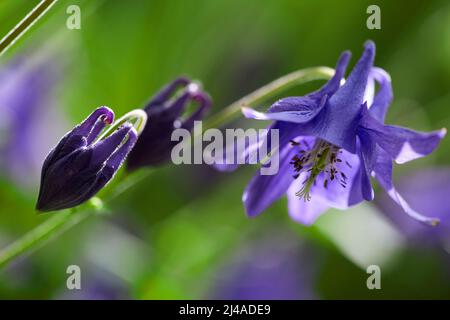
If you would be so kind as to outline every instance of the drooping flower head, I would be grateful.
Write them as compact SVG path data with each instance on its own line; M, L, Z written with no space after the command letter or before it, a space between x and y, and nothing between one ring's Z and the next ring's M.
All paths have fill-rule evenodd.
M206 92L203 91L198 83L193 82L181 76L165 87L151 99L144 109L147 114L149 121L143 131L138 141L129 156L127 162L127 169L132 170L145 166L154 166L162 164L169 160L172 148L179 142L171 140L172 131L178 128L183 128L191 131L194 125L194 121L202 119L211 105L211 100ZM199 106L189 115L185 118L183 114L190 102L196 102Z
M107 124L111 124L115 118L112 110L106 107L100 107L81 123L65 135L44 161L42 168L40 189L36 209L40 211L54 211L74 207L90 199L107 184L118 170L137 140L137 133L133 126L126 122L122 125L112 134L101 140L97 139Z
M305 96L284 98L273 104L265 114L249 108L243 108L244 115L249 118L274 121L269 129L279 129L280 168L277 174L269 176L258 172L247 187L242 197L248 216L257 216L272 203L287 192L289 212L293 219L304 224L311 224L329 207L344 209L365 200L371 201L374 197L370 176L374 177L387 192L391 198L399 204L407 214L420 221L433 225L437 224L438 219L425 217L414 211L398 193L392 182L392 162L403 163L426 155L432 152L446 133L445 129L429 133L423 133L400 127L384 124L385 115L393 97L390 77L384 70L374 67L375 45L369 40L360 59L345 81L344 76L351 54L345 51L339 58L334 76L320 89ZM373 95L374 81L378 82L380 87L377 93Z

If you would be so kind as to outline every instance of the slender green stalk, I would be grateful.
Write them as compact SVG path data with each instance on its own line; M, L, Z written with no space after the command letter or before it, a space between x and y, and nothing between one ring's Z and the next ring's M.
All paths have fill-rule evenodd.
M113 192L103 201L96 197L93 198L85 205L71 209L64 210L53 215L42 223L8 246L0 251L0 269L19 256L30 251L35 250L46 242L54 238L91 216L108 212L107 204L143 179L149 175L152 171L149 170L145 171L138 171L134 174L128 176L116 186Z
M34 229L15 241L4 249L0 251L0 269L19 256L26 253L42 244L46 240L53 238L92 215L104 212L107 210L103 202L97 198L93 198L90 202L90 206L87 208L83 206L55 214ZM206 121L204 129L220 126L236 118L240 113L241 106L253 106L279 94L283 91L296 85L315 80L324 79L329 79L334 73L333 69L325 67L316 67L297 71L284 76L266 85L233 103L224 109L215 116ZM105 200L105 204L136 184L138 181L147 176L150 171L139 171L126 177L123 181L117 185L110 197ZM143 124L146 118L135 112L136 113L129 113L117 121L118 125L129 119L134 118L138 120L136 124L139 131L143 129ZM117 127L115 122L111 127Z
M49 240L85 219L95 209L89 210L68 210L55 214L14 242L5 248L0 253L0 268L4 267L10 262L20 255L32 249L36 250L39 246L44 244L46 240Z
M33 9L4 37L0 41L0 56L16 41L36 22L44 15L57 0L43 0L38 4Z

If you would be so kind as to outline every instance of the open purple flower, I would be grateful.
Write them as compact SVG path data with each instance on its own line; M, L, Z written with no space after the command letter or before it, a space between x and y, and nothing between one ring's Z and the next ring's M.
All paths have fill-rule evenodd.
M211 105L211 101L207 93L201 90L200 85L184 77L180 77L165 87L151 99L144 109L147 114L149 121L145 127L138 141L129 156L127 162L127 170L133 170L145 166L154 166L162 164L169 160L172 148L179 142L171 140L171 136L174 129L179 128L183 128L191 131L194 125L194 121L202 119ZM187 117L182 116L189 103L193 101L197 102L199 107Z
M99 107L88 118L65 135L44 161L42 169L40 189L36 209L40 211L50 211L59 210L76 206L88 200L107 184L118 170L137 140L137 132L131 124L125 123L119 127L116 131L104 139L96 141L98 137L107 124L111 124L115 118L112 110L106 107Z
M278 173L270 176L257 173L245 190L243 200L248 216L257 216L272 203L287 192L289 212L293 219L304 224L311 224L329 207L345 209L364 200L373 201L374 195L370 179L371 174L387 192L392 199L399 204L408 215L420 221L433 225L437 224L438 219L425 217L414 211L398 193L392 182L392 162L403 163L427 155L435 149L446 133L445 129L429 133L423 133L400 127L384 124L385 115L393 96L390 77L383 69L373 67L375 52L375 44L369 40L365 45L365 51L344 83L344 76L350 57L350 52L344 52L339 59L336 68L335 75L319 90L302 97L290 97L279 100L270 107L267 113L262 113L249 108L243 108L244 115L249 118L274 121L270 128L279 130L279 144L280 164ZM377 93L373 96L373 81L378 82L380 87Z

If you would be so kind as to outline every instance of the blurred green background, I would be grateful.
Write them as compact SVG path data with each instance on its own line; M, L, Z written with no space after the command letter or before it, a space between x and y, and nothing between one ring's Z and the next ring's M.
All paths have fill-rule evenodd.
M447 1L406 1L220 0L137 0L61 1L0 59L0 68L19 58L57 70L57 78L51 91L52 111L58 114L58 120L46 123L44 130L58 127L59 133L32 142L42 158L66 130L83 119L97 106L108 105L119 115L144 104L161 86L181 74L200 80L214 99L213 113L277 77L298 69L323 65L333 67L340 52L348 48L352 51L354 64L366 39L373 39L377 46L376 65L386 69L392 76L395 97L387 122L422 130L436 129L450 125L450 6ZM31 298L47 299L70 298L194 299L205 298L239 298L241 269L248 269L250 274L258 274L252 268L262 268L274 277L263 289L257 284L247 286L247 297L259 297L258 292L284 290L278 272L287 266L284 258L295 261L291 274L295 293L278 297L335 299L352 298L450 298L450 260L442 248L420 248L410 245L397 228L389 223L372 204L364 204L346 212L330 212L311 227L302 227L288 218L285 201L281 200L256 219L247 219L241 201L242 191L256 168L246 167L233 174L220 174L202 166L177 167L168 165L157 169L114 201L109 214L92 217L0 271L0 299ZM6 245L49 217L34 212L40 166L25 173L26 181L17 181L4 167L0 180L0 247ZM38 1L2 0L0 4L0 35L6 34ZM432 156L395 168L399 177L428 166L447 165L450 159L450 141L445 138L439 149ZM82 291L69 291L66 287L66 267L74 264L80 266L82 273ZM382 272L382 290L368 290L366 267L372 264L380 265ZM381 30L366 29L367 6L376 3L381 7ZM71 3L81 7L81 30L68 30L66 9ZM288 94L299 95L319 86L319 82L292 89ZM255 253L267 257L272 266L255 265ZM285 251L286 258L270 257Z

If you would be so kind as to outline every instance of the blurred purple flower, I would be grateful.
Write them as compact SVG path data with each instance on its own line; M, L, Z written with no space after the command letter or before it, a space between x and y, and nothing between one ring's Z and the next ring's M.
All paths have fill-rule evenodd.
M276 300L281 299L315 299L313 286L314 276L314 258L312 250L305 245L300 245L296 239L285 235L278 237L273 236L258 242L244 250L230 265L226 265L220 273L220 278L213 289L213 299L235 299L239 300L264 299Z
M66 128L65 122L62 117L54 107L53 96L58 71L54 63L43 62L37 63L30 58L21 58L0 67L0 111L2 115L0 119L0 131L1 135L0 146L0 170L8 177L24 187L32 186L38 180L40 167L48 149L55 142L54 137L60 135Z
M151 99L144 109L147 114L149 120L136 145L128 157L127 166L128 170L134 170L140 167L147 166L154 166L162 164L169 160L172 148L179 142L171 140L171 136L174 129L179 128L183 128L191 131L194 125L194 121L202 119L211 105L211 101L207 93L201 90L200 86L186 78L180 77L175 80L164 88ZM183 113L191 101L196 101L199 107L185 119L182 118Z
M441 222L437 228L433 229L428 228L422 224L408 218L401 214L402 208L388 197L384 195L377 199L376 204L387 217L411 240L420 245L443 245L448 247L450 244L450 203L449 199L450 191L450 168L446 167L438 167L425 169L399 179L397 187L407 201L425 215L430 217L433 216L439 218Z
M294 220L304 224L311 224L329 207L344 209L357 204L364 200L371 201L374 197L370 179L371 174L396 202L400 204L405 212L415 219L433 225L437 224L437 219L422 216L411 208L397 192L392 183L392 161L403 163L427 155L435 149L445 134L445 129L429 133L423 133L404 128L384 124L385 115L393 96L390 77L384 70L373 67L375 52L375 44L369 40L360 59L344 83L343 79L350 57L350 52L344 52L337 63L335 75L319 90L302 97L290 97L279 100L270 107L267 113L262 113L249 108L243 108L244 115L249 118L275 121L269 128L279 130L280 167L276 175L262 175L260 170L244 191L243 200L248 216L257 216L273 202L287 192L289 212ZM381 87L373 97L373 81L377 81Z
M42 166L41 183L36 209L42 211L48 211L59 210L76 206L88 200L104 187L111 179L120 167L137 140L137 132L131 124L127 123L123 124L113 133L102 140L96 141L99 135L106 125L112 123L114 119L114 114L112 110L106 107L100 107L79 125L66 134L47 157Z

